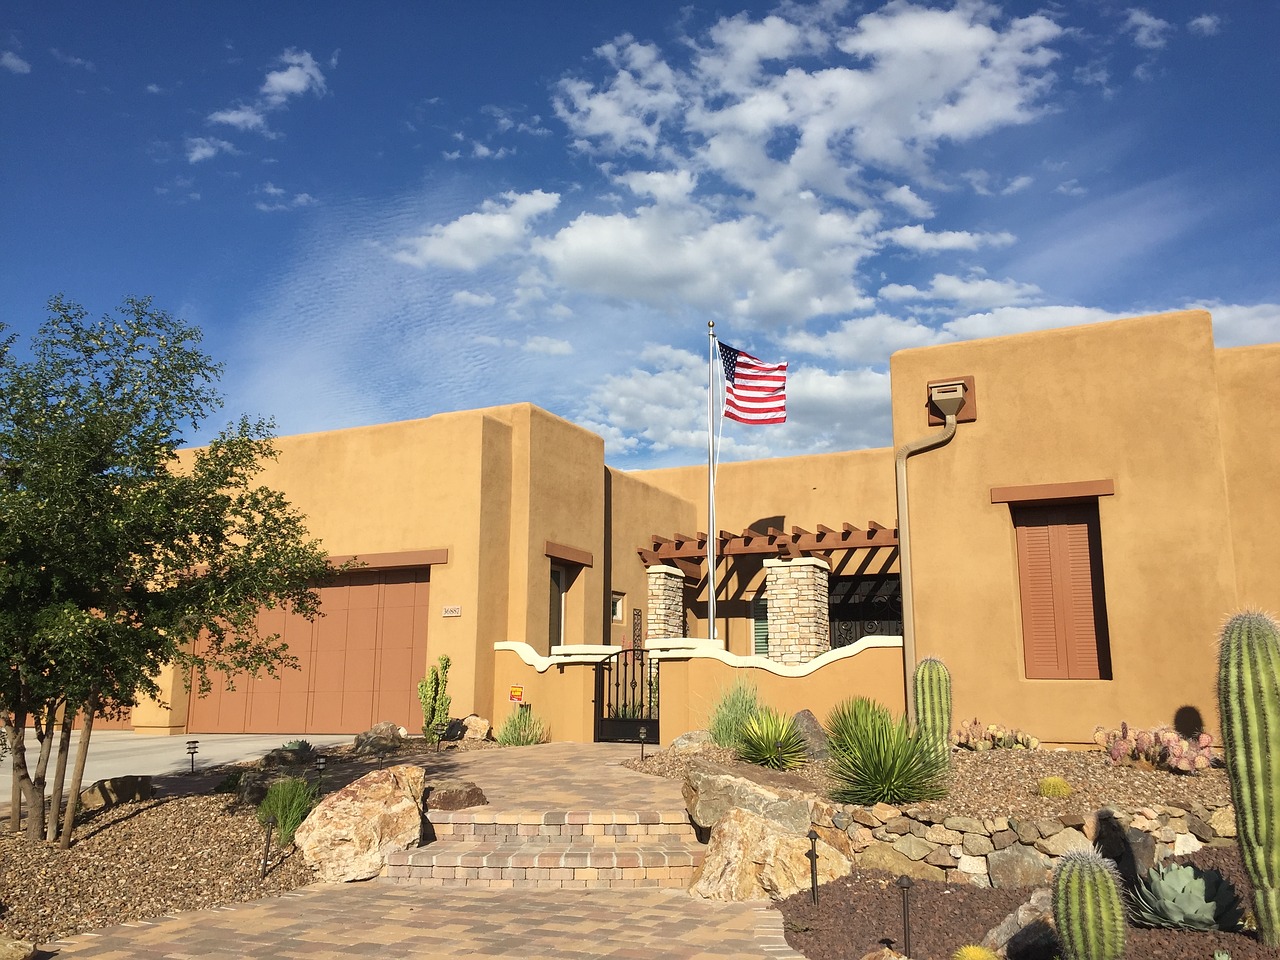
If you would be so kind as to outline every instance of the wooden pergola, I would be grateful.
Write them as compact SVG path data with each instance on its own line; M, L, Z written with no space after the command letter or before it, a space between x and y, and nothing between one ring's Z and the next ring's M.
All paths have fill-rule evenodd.
M721 529L716 544L716 558L761 554L765 558L793 559L803 557L818 557L828 563L834 576L864 573L874 557L882 551L891 551L877 572L883 572L897 558L898 530L869 520L865 529L846 522L838 529L818 523L816 533L794 525L789 533L771 526L762 532L748 528L738 535ZM668 565L677 568L689 579L701 580L707 555L708 533L700 532L692 535L678 533L669 538L653 534L650 548L638 548L637 552L645 566ZM861 551L854 572L847 569Z

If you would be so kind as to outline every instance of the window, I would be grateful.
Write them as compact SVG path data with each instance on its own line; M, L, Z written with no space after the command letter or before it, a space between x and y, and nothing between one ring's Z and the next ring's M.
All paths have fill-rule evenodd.
M611 620L615 623L622 623L624 618L625 600L625 593L613 592L611 596Z
M572 579L569 571L565 566L553 563L550 568L549 629L549 646L554 647L564 643L565 597Z
M761 592L752 601L751 607L753 620L753 654L760 656L768 656L769 648L768 610L765 593Z
M1016 536L1022 613L1023 647L1026 676L1030 679L1112 679L1103 576L1098 502L1095 498L1082 502L1035 503L1010 502Z

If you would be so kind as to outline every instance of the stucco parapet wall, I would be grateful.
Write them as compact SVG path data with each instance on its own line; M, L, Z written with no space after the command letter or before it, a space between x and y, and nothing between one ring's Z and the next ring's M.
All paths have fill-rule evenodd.
M807 662L795 664L784 664L763 656L733 654L717 646L713 648L702 638L675 638L653 639L646 642L646 647L657 661L674 661L698 659L716 660L731 667L758 668L782 677L797 678L809 676L826 666L845 659L850 659L869 649L878 648L902 648L902 636L865 637L849 646L827 651Z
M542 656L527 643L514 641L501 641L494 644L495 651L508 651L517 654L525 664L534 668L538 673L542 673L551 667L575 664L596 664L628 647L605 645L560 645L551 656Z
M684 574L681 570L675 567L659 564L655 564L646 568L646 574L660 574L670 576L677 577L683 580Z
M864 637L851 645L827 652L807 663L791 665L782 664L762 656L745 656L729 653L705 638L657 638L646 640L645 647L656 661L670 660L715 659L730 666L759 668L783 677L797 678L810 675L825 666L844 659L849 659L866 650L876 648L902 648L902 637L898 636ZM573 664L596 664L629 647L605 645L562 645L553 656L541 656L527 642L501 641L494 644L495 651L513 652L527 665L542 673L551 667Z
M767 559L762 563L765 568L781 567L786 568L796 568L809 566L820 567L825 570L830 571L830 564L818 557L800 557L792 559L777 558L773 559Z

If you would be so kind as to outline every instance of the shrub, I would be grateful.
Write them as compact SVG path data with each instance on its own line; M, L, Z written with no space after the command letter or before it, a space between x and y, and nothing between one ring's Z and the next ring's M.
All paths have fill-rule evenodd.
M713 741L719 746L740 751L743 745L742 736L747 723L760 709L758 694L755 686L739 678L732 687L722 693L711 714L709 729Z
M830 747L832 756L832 775L838 784L831 796L839 802L870 805L880 802L898 804L945 797L949 758L946 748L934 741L917 735L904 718L895 721L884 706L863 697L837 705L829 718Z
M1038 739L1016 728L1007 728L1000 724L983 724L976 718L971 721L962 721L950 740L952 744L959 747L976 751L992 749L1036 749L1040 746Z
M228 772L215 786L213 790L214 793L238 793L244 773L243 768L237 768Z
M282 847L292 844L295 832L315 805L318 799L315 788L303 778L291 777L274 781L268 789L265 797L258 807L257 818L264 826L273 815L276 820L278 841Z
M742 745L739 751L740 759L772 769L784 770L798 766L806 760L806 741L796 726L794 718L779 713L768 707L763 707L748 720L741 734Z
M1065 798L1073 792L1073 788L1065 779L1055 776L1049 776L1039 780L1037 790L1039 796L1050 798Z
M547 742L550 734L541 720L534 715L530 705L521 703L515 711L507 717L497 735L497 742L504 746L527 746Z

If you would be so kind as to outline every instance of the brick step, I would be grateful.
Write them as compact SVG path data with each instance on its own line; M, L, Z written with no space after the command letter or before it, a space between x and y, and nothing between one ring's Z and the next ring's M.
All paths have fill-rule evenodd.
M684 809L660 811L497 811L475 809L460 811L427 811L436 841L465 840L502 843L507 842L552 841L589 838L603 845L645 841L655 838L694 839L694 830Z
M625 846L597 843L589 836L548 841L532 839L525 842L438 841L421 848L389 854L383 876L392 882L428 886L473 886L497 888L529 887L575 889L653 887L675 888L688 887L705 849L694 841L659 837Z

